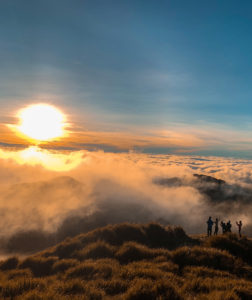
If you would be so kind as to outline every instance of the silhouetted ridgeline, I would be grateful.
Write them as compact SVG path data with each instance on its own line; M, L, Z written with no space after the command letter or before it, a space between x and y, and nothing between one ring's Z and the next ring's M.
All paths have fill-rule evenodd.
M72 238L68 238L59 244L34 255L21 260L16 257L10 258L0 263L0 299L51 299L117 299L126 300L141 299L184 300L188 299L241 300L252 299L252 269L250 256L252 249L252 243L244 237L240 239L234 234L215 237L202 241L188 237L181 227L165 227L155 223L143 225L126 224L110 225Z
M111 225L108 226L101 229L100 228L87 235L87 239L90 235L94 240L104 240L112 244L119 244L125 242L126 240L133 241L131 240L153 247L165 246L168 248L173 248L185 243L191 243L192 241L185 233L181 227L176 227L172 230L170 226L167 230L154 223L142 228L141 225L116 225L116 229ZM97 221L91 226L89 222L87 227L73 225L73 222L69 223L73 226L73 230L68 230L66 235L51 234L40 231L19 232L12 236L8 241L5 248L7 252L13 252L26 253L38 251L53 245L57 243L57 239L63 240L67 237L72 237L81 232L87 232L92 229L97 227ZM77 224L85 220L81 217L79 222L78 218Z
M175 177L167 178L158 178L154 179L154 183L160 185L170 187L174 187L191 186L197 189L201 193L207 196L209 201L213 203L238 202L242 205L243 204L251 204L252 202L251 197L252 199L252 190L248 188L240 187L242 186L231 184L233 185L227 184L224 180L220 179L216 179L215 177L199 174L193 174L193 180L186 180L182 178Z

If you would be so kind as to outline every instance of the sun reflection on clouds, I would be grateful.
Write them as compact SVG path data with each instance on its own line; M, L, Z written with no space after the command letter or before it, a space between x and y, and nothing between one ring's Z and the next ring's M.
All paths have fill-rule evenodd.
M32 146L23 150L15 151L7 151L0 149L0 158L9 159L13 160L19 164L40 165L44 167L45 169L58 172L68 171L72 170L78 166L87 159L83 157L83 151L77 151L69 153L55 152L50 151L42 149L36 146Z

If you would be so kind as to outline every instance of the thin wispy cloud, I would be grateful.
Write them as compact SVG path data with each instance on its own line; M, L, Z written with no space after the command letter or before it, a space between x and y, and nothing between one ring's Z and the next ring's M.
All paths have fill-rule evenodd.
M76 124L74 119L65 126L68 133L65 137L39 143L40 147L49 149L62 150L102 150L116 152L125 152L134 150L136 151L154 153L180 153L207 154L207 152L211 155L250 157L250 152L252 149L252 139L250 135L250 131L241 130L219 124L209 124L202 122L195 124L180 124L172 123L161 127L157 126L152 128L145 126L129 126L125 127L114 124L110 126L100 123L96 125L96 128L92 128L92 124L88 124L76 119ZM37 145L23 135L17 134L16 130L11 129L16 128L18 120L13 117L12 124L4 123L0 124L1 145L6 148L27 147ZM116 126L117 130L113 130Z

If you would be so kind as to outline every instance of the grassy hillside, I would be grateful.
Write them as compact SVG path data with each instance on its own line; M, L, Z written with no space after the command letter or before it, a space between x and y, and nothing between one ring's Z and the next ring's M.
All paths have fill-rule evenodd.
M169 299L176 300L189 299L241 300L252 299L252 269L251 264L252 242L244 238L240 239L234 234L215 237L202 241L188 237L181 227L164 227L158 224L139 225L127 224L120 224L100 228L85 234L70 238L55 246L23 260L13 257L0 263L0 299L27 299L31 300L48 299L120 299L125 300L144 299Z

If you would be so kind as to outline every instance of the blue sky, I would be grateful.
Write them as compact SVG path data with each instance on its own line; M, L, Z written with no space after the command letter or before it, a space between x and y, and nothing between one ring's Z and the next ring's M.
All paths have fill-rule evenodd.
M252 107L252 1L241 1L134 1L36 0L0 1L0 122L13 112L14 108L42 100L62 107L80 122L97 130L110 130L145 127L161 130L168 130L176 124L186 127L223 128L230 132L234 130L246 133L246 139L250 138ZM246 149L250 151L252 141L248 140ZM227 150L225 144L222 149Z

